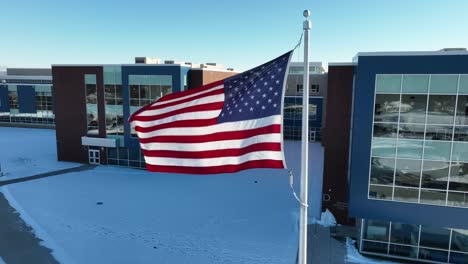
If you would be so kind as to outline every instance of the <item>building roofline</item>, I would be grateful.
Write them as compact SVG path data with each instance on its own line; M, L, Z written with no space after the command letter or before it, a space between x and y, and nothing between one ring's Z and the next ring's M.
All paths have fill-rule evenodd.
M453 50L449 50L427 51L407 51L391 52L385 51L387 52L358 52L353 58L353 62L356 62L358 59L358 57L371 56L440 56L461 55L468 55L468 51L467 50L459 49L455 49Z
M354 62L332 62L327 64L329 65L327 66L355 66L358 64Z
M15 79L32 80L52 80L52 76L50 75L41 75L37 76L27 75L0 75L0 79Z

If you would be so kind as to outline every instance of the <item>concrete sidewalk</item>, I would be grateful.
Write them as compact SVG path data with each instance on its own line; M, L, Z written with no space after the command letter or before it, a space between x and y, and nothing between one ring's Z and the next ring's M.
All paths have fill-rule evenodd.
M4 196L0 191L0 256L6 264L28 264L32 263L39 264L54 264L58 263L51 254L51 250L41 245L40 244L41 240L35 236L31 227L26 224L20 217L18 213L9 204Z

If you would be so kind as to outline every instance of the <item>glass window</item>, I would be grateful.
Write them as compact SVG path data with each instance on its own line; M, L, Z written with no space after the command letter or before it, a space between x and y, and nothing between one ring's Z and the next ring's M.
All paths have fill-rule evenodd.
M97 94L96 75L85 74L84 79L85 77L85 90L86 98L87 120L87 131L88 135L98 135L99 133L98 107L97 106Z
M396 145L396 139L388 138L380 138L376 137L372 139L372 156L385 157L395 157Z
M398 115L399 107L400 95L394 94L377 94L375 101L375 109L374 122L398 122Z
M402 93L427 93L429 84L429 75L404 75L403 80L403 84Z
M452 229L452 235L451 250L454 250L468 253L468 230L454 229Z
M369 196L369 198L379 199L390 200L392 199L392 187L380 186L374 185L370 185Z
M395 185L413 187L419 187L420 182L421 166L421 160L398 159L396 164Z
M453 126L445 125L427 125L426 128L426 140L438 140L451 141L452 139L453 130Z
M449 161L450 159L451 142L439 141L434 141L426 140L424 150L424 159L428 160Z
M395 187L394 192L394 200L398 201L409 202L417 203L418 201L418 196L419 192L418 189L414 188L405 188Z
M390 223L385 221L371 220L365 220L364 222L364 226L363 239L373 240L378 241L383 241L388 242Z
M464 264L468 263L468 254L459 253L455 252L451 252L450 257L450 263L459 264Z
M412 245L418 245L419 229L419 225L406 224L393 222L392 224L391 231L391 242L394 243Z
M422 159L423 142L424 141L420 140L400 139L399 139L397 148L398 152L397 156L401 158Z
M424 135L425 125L421 124L404 124L400 123L399 128L399 138L416 139L424 139Z
M420 200L421 203L430 204L441 205L445 205L446 203L446 198L447 192L445 191L427 190L421 189Z
M432 249L420 248L419 254L419 258L425 260L435 261L442 262L447 262L448 258L448 251L434 250Z
M319 91L319 85L317 84L311 84L310 87L310 93L318 93Z
M430 95L429 98L428 114L427 121L428 124L453 124L454 118L456 96L452 95Z
M402 94L400 123L420 123L424 124L426 117L427 95L404 94L403 96Z
M468 94L468 75L460 75L459 93L460 94Z
M456 124L461 125L468 125L468 95L459 95L458 98L457 108L456 119Z
M401 87L401 75L377 74L376 79L377 77L376 86L376 92L379 93L400 93Z
M422 178L422 187L427 188L436 189L440 189L447 190L447 182L449 171L449 162L429 161L425 160L423 165Z
M457 141L463 141L468 142L468 126L456 126L455 129L454 140Z
M459 191L463 191L468 192L468 163L454 162L452 162L451 172L449 187L450 190Z
M449 93L455 94L457 93L458 81L458 75L433 75L431 76L430 89L430 93Z
M385 158L372 158L371 163L371 184L393 185L394 168L395 164L395 159Z
M450 230L445 228L432 227L428 226L422 226L421 229L420 242L420 246L425 247L437 248L441 249L448 250L449 246L449 244Z
M417 258L417 254L418 250L417 247L413 247L400 245L396 245L390 244L390 250L389 254L392 255L404 257L409 258Z
M468 142L455 142L453 143L453 147L452 160L455 161L463 161L468 162Z
M374 137L384 137L395 138L397 134L397 124L385 123L375 123L374 125L374 129L373 134L374 132Z
M367 252L378 253L383 254L387 254L388 252L388 243L377 242L367 241L362 241L362 251Z
M449 192L448 195L448 205L453 206L464 207L468 207L468 193L454 192Z

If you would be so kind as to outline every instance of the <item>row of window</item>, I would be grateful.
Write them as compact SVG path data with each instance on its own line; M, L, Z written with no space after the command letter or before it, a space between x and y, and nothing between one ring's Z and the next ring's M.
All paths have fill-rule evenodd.
M361 225L361 229L360 249L362 253L382 255L413 260L421 260L429 262L458 263L468 263L468 230L441 228L392 222L369 220L362 220Z

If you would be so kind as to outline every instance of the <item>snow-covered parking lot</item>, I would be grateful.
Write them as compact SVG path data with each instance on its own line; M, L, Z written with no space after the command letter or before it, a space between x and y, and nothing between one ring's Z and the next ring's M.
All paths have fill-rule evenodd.
M290 192L287 174L285 170L259 169L230 174L195 176L191 175L151 173L141 170L102 166L93 170L83 171L3 186L1 190L27 223L31 225L39 238L44 240L43 244L53 250L53 255L62 263L294 263L297 251L297 226L298 204ZM0 132L0 160L4 171L18 176L27 176L42 172L46 169L54 170L79 164L57 162L55 155L55 132L51 130L8 128L1 127ZM311 212L319 211L313 197L320 197L323 152L320 144L311 143L311 155ZM300 142L285 142L285 148L288 165L294 172L298 185ZM21 169L11 166L13 160L27 159L29 164L37 164ZM40 147L27 147L37 141L41 143Z

